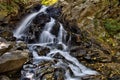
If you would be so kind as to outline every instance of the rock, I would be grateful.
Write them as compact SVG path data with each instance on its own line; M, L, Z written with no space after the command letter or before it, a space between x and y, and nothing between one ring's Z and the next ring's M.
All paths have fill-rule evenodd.
M87 50L86 49L79 46L73 46L75 47L71 47L70 52L71 55L77 57L78 59L86 55L87 54Z
M71 47L71 51L70 49L71 53L70 54L75 57L79 60L81 61L82 59L82 61L86 60L88 62L111 62L112 60L112 56L109 54L105 53L105 51L100 49L101 48L96 48L97 46L94 47L90 46L92 47L87 47L87 48L83 45L81 46L75 46ZM93 43L92 42L92 44L93 44Z
M46 10L49 15L50 16L57 19L61 14L62 9L61 8L57 8L50 6L50 7L46 9L48 10Z
M33 21L33 23L38 25L42 25L50 21L50 16L47 14L41 13L36 16L36 17Z
M42 6L43 5L38 4L36 5L34 5L32 10L30 11L35 12L39 11Z
M50 51L51 50L47 47L39 47L41 48L37 48L37 51L40 56L46 56Z
M93 49L95 50L88 51L88 53L83 57L87 60L90 61L103 62L111 62L112 60L112 59L111 55L107 54L106 54L102 51L98 49Z
M15 46L16 49L18 50L22 50L27 49L27 44L26 43L22 41L18 41L16 45Z
M65 59L64 56L63 57L60 53L56 53L53 57L53 58L60 59Z
M27 61L28 57L28 51L23 51L17 50L15 51L7 52L1 56L0 57L0 73L11 71L17 70L21 68L23 64ZM19 63L19 64L18 65L18 63Z
M59 45L55 45L56 48L60 50L63 50L64 49L62 44L57 44Z
M0 42L0 56L9 50L9 45L11 44L3 43L5 42Z
M13 37L13 32L8 30L3 30L0 32L0 36L4 38L5 38L5 39L10 41L11 40L12 41L16 39Z
M0 76L0 80L10 80L10 78L6 77L8 76L2 75Z
M60 25L57 21L56 22L51 31L51 33L57 37L59 35L57 35L59 31Z
M12 43L11 45L8 41L7 43L6 40L0 37L0 56L6 52L8 52L12 47Z
M44 80L44 79L49 80L64 80L64 73L65 75L64 69L63 69L59 67L54 67L50 65L54 65L56 62L57 61L53 61L49 60L50 61L42 60L37 60L37 64L32 64L30 63L34 63L34 59L33 61L29 61L28 63L23 66L22 74L21 78L22 80L27 79L35 79L35 80L39 79ZM25 76L29 75L28 76L28 77Z
M0 37L0 42L6 42L6 40L4 38Z
M80 38L82 38L80 34L76 34L72 33L71 36L71 45L74 45L72 46L76 45L80 45L82 39Z

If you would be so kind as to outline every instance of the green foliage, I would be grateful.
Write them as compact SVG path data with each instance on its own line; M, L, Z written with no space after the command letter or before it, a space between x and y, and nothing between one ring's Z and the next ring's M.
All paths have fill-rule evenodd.
M9 5L7 2L1 2L0 5L0 10L3 11L10 13L16 11L16 9L18 6L13 2L12 1Z
M104 26L106 30L107 30L109 34L113 36L114 35L120 31L120 22L116 21L118 20L110 19L108 19L104 21Z

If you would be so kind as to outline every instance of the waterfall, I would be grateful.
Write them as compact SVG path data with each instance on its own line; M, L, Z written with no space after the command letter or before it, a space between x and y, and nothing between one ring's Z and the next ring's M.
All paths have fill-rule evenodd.
M67 32L64 28L64 26L59 21L59 30L57 36L51 33L51 29L52 31L54 24L55 26L56 21L55 19L51 17L49 22L46 23L43 30L40 34L39 39L37 43L28 44L29 49L32 53L33 56L32 59L33 60L31 64L26 64L23 66L23 70L21 72L21 80L27 80L25 79L34 80L47 80L45 79L41 79L42 74L41 69L42 67L38 64L42 61L52 61L56 60L57 62L51 65L51 67L58 68L60 67L61 68L65 71L64 78L64 80L81 80L82 77L90 75L94 75L98 74L97 72L88 68L83 65L74 57L70 55L69 49L67 43L66 45L66 40ZM42 6L42 7L38 12L32 13L26 17L18 28L15 32L14 35L16 38L20 38L23 35L25 35L25 30L29 30L28 29L32 21L39 13L44 12L46 13L44 14L49 14L45 12L48 7ZM46 55L40 56L38 54L37 50L37 46L40 46L49 48L50 50ZM59 55L63 58L57 58L54 56ZM61 45L62 47L62 49L57 48L56 46L58 46ZM71 77L71 70L73 74Z
M50 32L52 28L55 23L55 21L52 17L51 20L51 21L47 23L46 24L42 33L41 34L40 39L40 43L51 43L49 42L53 43L55 38L55 36L50 33Z
M14 36L17 38L21 38L21 36L23 36L25 32L26 29L28 28L32 21L36 16L37 15L42 12L46 13L45 12L45 10L48 8L46 6L42 6L42 8L37 12L35 12L29 15L24 19L20 25L19 27L18 25L18 29L14 32Z

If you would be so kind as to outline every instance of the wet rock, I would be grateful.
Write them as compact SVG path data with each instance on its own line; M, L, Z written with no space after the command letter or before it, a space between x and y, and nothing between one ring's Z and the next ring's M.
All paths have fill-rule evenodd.
M56 22L51 31L51 33L57 37L59 32L60 25L56 20Z
M61 14L62 8L57 8L50 6L52 7L50 7L46 10L49 15L50 16L57 19Z
M18 41L16 45L15 46L17 50L22 50L27 49L27 44L26 43L22 41Z
M50 51L51 50L47 47L39 47L37 50L37 51L40 56L44 56L48 54Z
M11 71L17 70L21 68L23 64L27 61L28 57L28 51L23 51L17 50L15 51L7 52L1 56L0 57L0 73ZM19 63L19 64L18 65L18 63Z
M1 75L0 78L0 80L10 80L10 78L4 75Z
M50 16L46 14L42 13L40 13L40 15L39 13L33 21L34 24L40 25L44 25L48 22L50 21Z
M22 77L20 77L24 80L25 78L38 79L45 80L43 79L52 80L64 80L64 70L61 68L59 68L51 66L52 64L53 66L56 62L57 61L53 61L49 60L50 61L42 60L38 60L38 64L37 65L35 64L30 64L32 63L30 62L22 67L24 68L22 71ZM31 77L25 77L27 74L31 74ZM31 71L26 72L26 69L27 71L30 67ZM31 62L33 63L35 62L33 61Z
M62 50L64 49L62 44L59 44L55 46L57 49Z
M53 58L60 59L65 59L64 56L63 56L59 53L55 53L55 56L54 54Z

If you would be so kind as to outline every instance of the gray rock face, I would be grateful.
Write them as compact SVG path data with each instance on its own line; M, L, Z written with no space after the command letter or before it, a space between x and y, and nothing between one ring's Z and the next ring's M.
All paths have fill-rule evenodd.
M26 61L28 58L28 51L23 51L17 50L15 51L7 52L1 56L0 57L0 73L6 72L9 71L13 71L18 69L22 67L22 66Z

